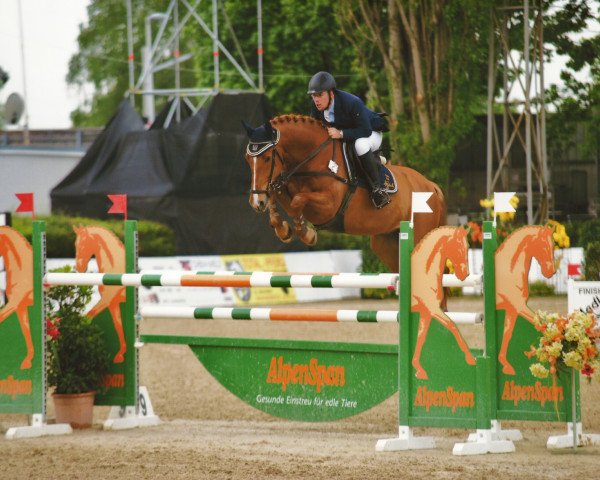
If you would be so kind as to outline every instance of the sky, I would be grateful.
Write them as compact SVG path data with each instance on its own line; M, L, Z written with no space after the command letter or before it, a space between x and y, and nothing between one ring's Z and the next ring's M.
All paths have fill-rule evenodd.
M83 97L76 87L69 87L66 82L69 58L77 51L77 38L79 31L79 24L87 22L87 7L91 0L0 0L0 66L9 73L10 79L0 91L0 103L5 103L6 99L14 91L24 97L24 91L18 6L20 1L22 10L27 102L27 107L30 129L46 129L69 128L71 124L69 115Z

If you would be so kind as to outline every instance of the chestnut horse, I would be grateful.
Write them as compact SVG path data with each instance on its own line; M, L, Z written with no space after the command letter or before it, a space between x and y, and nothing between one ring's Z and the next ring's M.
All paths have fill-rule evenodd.
M76 270L81 273L86 271L89 262L92 257L96 257L99 273L125 273L125 249L123 244L114 233L102 227L90 226L72 227L76 234ZM125 302L125 286L110 286L100 285L99 292L101 297L97 304L93 306L87 314L88 317L93 318L105 309L109 310L119 341L119 350L112 361L116 364L123 362L126 349L126 345L121 315L121 303Z
M495 255L496 295L496 309L506 311L505 317L502 342L498 358L503 367L503 373L514 375L515 370L506 358L508 348L513 332L517 318L520 316L535 325L533 312L527 305L529 294L528 276L531 264L532 258L536 258L541 268L542 273L547 279L555 273L554 255L553 228L546 226L526 226L516 230L510 234L497 250Z
M281 115L255 129L245 125L250 140L245 157L251 171L251 189L249 201L254 210L261 213L268 209L271 225L280 241L289 242L294 234L305 244L314 245L317 240L316 228L332 229L350 234L371 236L371 249L392 272L397 272L399 267L398 229L400 221L411 219L412 192L433 192L428 204L434 213L416 214L414 224L414 238L417 243L427 232L446 223L446 207L443 193L437 185L411 168L400 166L389 166L398 184L398 193L391 195L391 203L382 209L376 209L371 203L368 190L354 185L350 180L342 155L342 144L340 140L329 139L325 125L316 120L302 115ZM277 210L278 203L294 222L293 232L287 221L283 220Z
M22 234L7 226L0 226L0 256L3 257L6 273L6 291L7 303L0 310L0 324L15 312L17 316L26 346L26 355L21 364L20 369L31 369L34 353L34 348L31 334L28 308L33 305L33 254L32 247Z
M421 365L420 360L421 353L432 319L437 320L452 333L465 356L466 363L472 366L476 363L475 359L455 324L442 310L441 304L444 299L444 289L442 285L443 275L446 265L446 260L450 260L455 270L455 274L460 280L464 280L469 273L468 264L468 256L467 231L461 227L451 227L447 226L438 228L427 234L411 253L411 311L420 313L420 317L415 350L413 355L412 364L416 371L416 377L420 379L427 379L428 375Z

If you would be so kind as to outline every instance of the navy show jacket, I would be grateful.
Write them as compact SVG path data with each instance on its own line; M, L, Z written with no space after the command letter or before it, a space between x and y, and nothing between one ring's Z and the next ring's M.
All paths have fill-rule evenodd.
M373 131L388 131L387 123L381 115L367 108L360 98L352 94L342 90L334 89L334 120L332 124L325 120L323 111L318 111L314 104L311 105L311 116L321 121L326 125L334 127L343 131L343 141L353 141L359 138L369 137Z

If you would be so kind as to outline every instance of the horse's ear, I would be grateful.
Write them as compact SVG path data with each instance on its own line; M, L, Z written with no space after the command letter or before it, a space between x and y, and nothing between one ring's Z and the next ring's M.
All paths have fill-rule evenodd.
M254 129L250 126L247 124L245 120L242 120L242 123L246 131L249 138L251 138L254 132Z
M268 122L265 122L264 127L266 131L271 139L271 140L275 140L277 138L277 134L276 131L271 124L270 121L266 121Z

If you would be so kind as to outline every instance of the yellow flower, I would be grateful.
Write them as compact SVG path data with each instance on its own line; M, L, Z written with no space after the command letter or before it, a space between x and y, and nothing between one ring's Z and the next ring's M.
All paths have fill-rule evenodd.
M576 351L570 351L572 352L567 352L563 354L563 360L566 366L579 369L583 368L583 360L580 354Z
M558 222L554 220L549 220L548 223L549 226L553 227L554 231L553 234L553 238L555 243L558 248L570 248L570 239L566 231L565 226Z
M480 202L480 206L483 208L492 208L494 204L494 203L493 199L481 199Z
M533 375L538 378L547 378L549 374L549 370L546 368L540 363L537 363L530 366L530 370Z
M545 378L548 374L558 375L561 370L561 366L577 369L585 375L589 381L594 378L600 381L600 351L595 347L596 337L593 329L596 323L595 316L580 311L576 311L565 317L556 313L548 313L539 310L534 317L534 324L540 333L538 348L532 348L528 357L535 356L539 363L530 366L531 373L536 377Z
M546 352L549 356L558 357L562 351L563 350L563 346L561 342L557 342L555 341L550 345L546 348Z
M498 216L502 222L507 222L513 220L515 216L515 212L500 212L499 211Z

